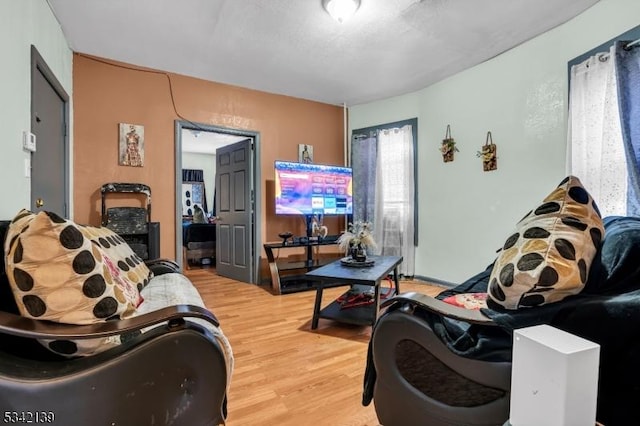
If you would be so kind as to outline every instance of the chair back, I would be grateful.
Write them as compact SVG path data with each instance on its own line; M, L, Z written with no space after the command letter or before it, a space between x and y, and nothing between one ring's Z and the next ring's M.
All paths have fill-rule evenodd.
M5 252L4 247L5 238L10 222L11 221L3 220L0 223L0 251L1 255L0 260L0 310L16 314L19 313L10 285L7 278L5 266L6 265L5 258Z

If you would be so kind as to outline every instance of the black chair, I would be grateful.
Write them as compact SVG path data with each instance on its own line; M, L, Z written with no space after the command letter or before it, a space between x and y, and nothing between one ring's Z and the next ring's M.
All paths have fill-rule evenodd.
M511 343L509 335L478 311L456 307L426 295L413 292L398 295L384 302L381 306L390 308L376 322L370 344L369 363L365 377L364 405L368 405L373 399L379 420L385 426L411 426L415 425L444 426L462 425L469 426L502 426L509 418L511 367ZM475 358L468 353L483 353ZM448 337L454 345L445 343ZM460 345L458 352L454 344Z
M144 425L148 424L177 425L209 425L224 424L226 419L227 363L223 349L207 328L189 320L197 318L218 327L218 321L212 313L198 306L182 305L168 307L130 319L86 325L70 325L30 319L19 315L2 263L0 279L0 402L6 421L19 424L32 423L45 423L69 425ZM64 358L46 350L36 339L90 339L120 334L123 343L96 355L71 359ZM177 265L169 261L152 261L148 265L155 275L178 271ZM0 223L0 241L4 241L8 221ZM151 330L141 333L141 329L152 326Z
M640 218L622 217L604 218L605 236L593 262L585 288L578 294L554 303L515 311L487 309L469 310L445 303L442 299L455 294L486 292L492 266L452 289L444 291L435 298L417 293L401 294L384 302L382 306L388 308L375 324L370 343L362 403L366 405L373 401L379 421L386 426L410 426L414 425L447 426L463 425L502 426L509 420L512 338L514 329L541 324L547 324L596 343L600 345L597 420L607 426L625 426L638 423L637 402L640 398L640 371L636 368L640 352Z

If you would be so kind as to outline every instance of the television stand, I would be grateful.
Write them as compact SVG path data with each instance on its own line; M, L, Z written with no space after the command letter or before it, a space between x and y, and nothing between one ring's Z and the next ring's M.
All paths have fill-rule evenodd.
M329 257L325 259L313 259L313 247L324 246L337 245L337 240L333 239L326 241L322 240L310 241L308 236L305 242L300 242L299 240L289 241L285 244L282 242L265 243L264 247L268 261L271 279L271 287L275 295L285 294L315 289L315 285L314 281L304 277L307 272L334 261L342 255L337 252L335 257ZM274 255L273 251L301 247L305 248L305 259L298 261L278 261ZM285 274L286 271L293 272L290 274Z

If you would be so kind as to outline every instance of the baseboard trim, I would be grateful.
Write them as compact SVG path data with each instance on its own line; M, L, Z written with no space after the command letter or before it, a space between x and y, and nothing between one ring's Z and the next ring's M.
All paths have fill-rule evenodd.
M453 288L458 285L458 283L454 283L430 277L418 275L414 275L414 279L416 279L439 285L450 289Z

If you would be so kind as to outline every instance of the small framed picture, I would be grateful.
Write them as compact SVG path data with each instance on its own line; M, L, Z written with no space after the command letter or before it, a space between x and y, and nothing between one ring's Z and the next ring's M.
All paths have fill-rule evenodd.
M298 161L301 163L313 163L313 147L312 145L304 144L299 144L298 153Z
M125 123L119 123L119 165L125 166L142 167L144 164L144 126L140 125Z

